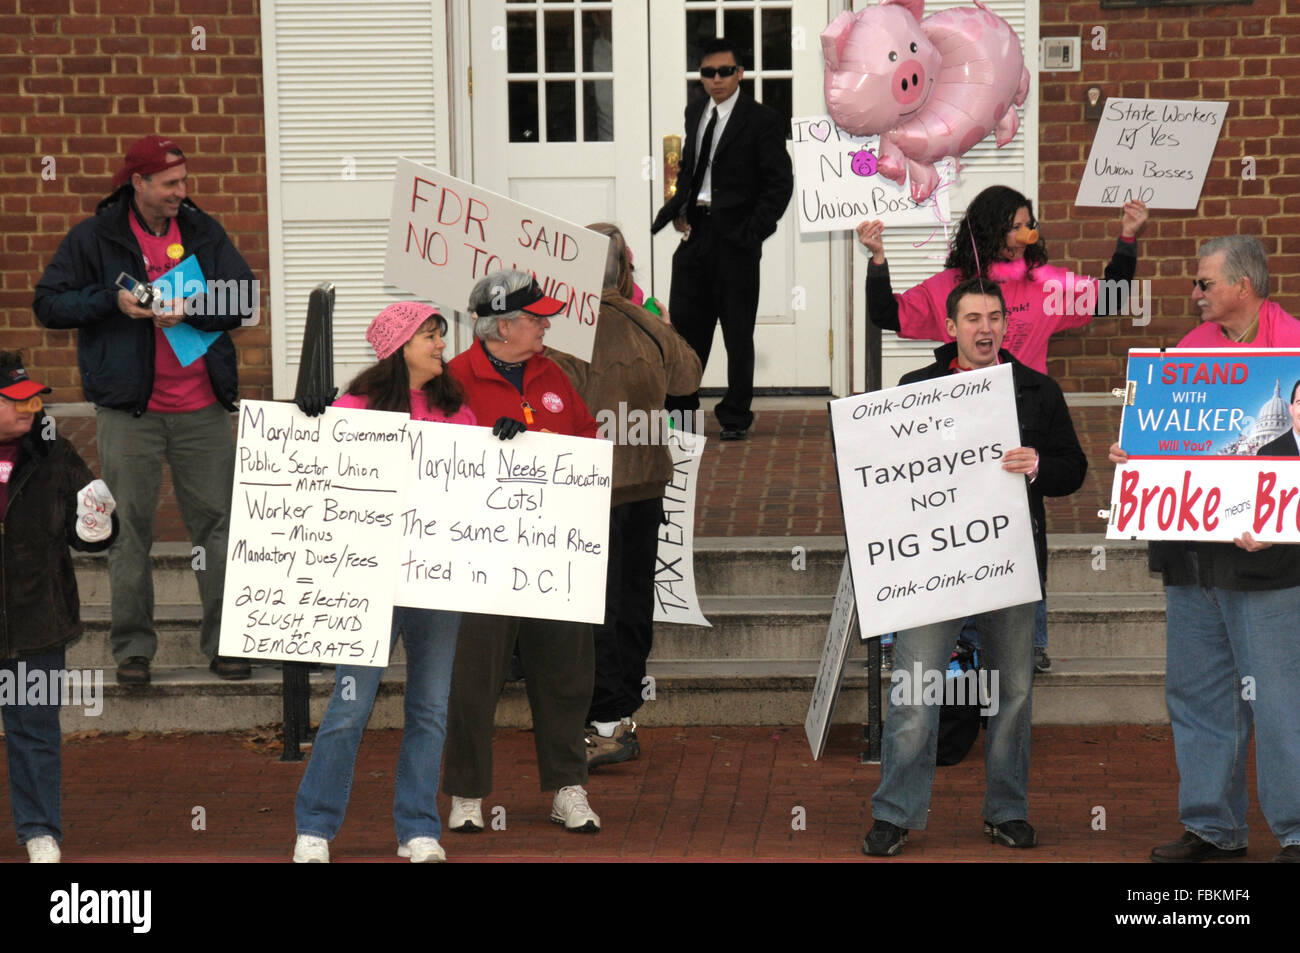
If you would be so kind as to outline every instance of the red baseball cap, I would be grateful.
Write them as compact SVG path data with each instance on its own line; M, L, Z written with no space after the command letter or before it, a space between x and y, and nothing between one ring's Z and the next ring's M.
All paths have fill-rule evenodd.
M31 380L21 363L6 363L0 365L0 395L16 401L22 401L38 394L49 393L53 390L45 385Z
M139 140L130 147L126 154L123 168L116 173L113 178L114 185L120 187L132 178L132 174L150 175L184 163L186 160L182 151L176 142L169 138L157 135L150 135Z

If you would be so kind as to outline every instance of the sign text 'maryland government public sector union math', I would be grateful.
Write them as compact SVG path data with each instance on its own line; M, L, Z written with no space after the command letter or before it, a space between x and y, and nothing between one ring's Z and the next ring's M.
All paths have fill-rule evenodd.
M1105 104L1075 201L1075 205L1114 207L1135 199L1144 202L1149 208L1196 209L1211 158L1223 126L1228 103L1111 98Z
M1124 407L1119 441L1130 461L1116 468L1107 531L1108 538L1228 541L1247 533L1267 542L1300 541L1300 458L1256 456L1263 447L1294 430L1289 408L1293 388L1300 379L1300 349L1134 349L1129 352L1128 386L1132 403Z
M411 492L394 520L400 536L392 541L397 553L397 605L599 623L604 620L608 529L612 480L612 442L529 431L507 442L496 439L488 428L412 421L406 452L412 472Z
M534 273L545 293L566 303L565 310L551 317L546 343L590 361L609 237L410 160L397 159L384 277L386 283L425 297L446 308L465 311L473 284L493 271L516 268Z
M1024 476L1000 469L1004 454L1019 445L1011 366L1003 365L831 401L830 413L847 541L863 637L1039 600L1041 593Z
M403 430L411 422L406 414L328 408L322 416L308 418L292 404L243 400L238 415L236 468L232 500L219 653L252 658L386 666L398 555L393 534L407 490L410 467Z

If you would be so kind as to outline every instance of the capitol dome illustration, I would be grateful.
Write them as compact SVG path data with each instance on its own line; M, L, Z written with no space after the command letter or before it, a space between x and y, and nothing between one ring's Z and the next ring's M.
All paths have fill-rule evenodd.
M1252 455L1260 448L1282 434L1293 425L1287 403L1280 395L1280 380L1275 379L1274 394L1260 407L1249 430L1225 446L1221 452L1231 454Z

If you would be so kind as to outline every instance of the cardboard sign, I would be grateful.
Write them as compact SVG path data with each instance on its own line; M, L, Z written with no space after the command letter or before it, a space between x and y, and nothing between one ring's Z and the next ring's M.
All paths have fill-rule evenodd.
M566 309L551 318L546 344L590 360L609 240L606 236L404 158L397 159L384 276L385 282L453 309L466 311L469 293L478 280L495 271L515 268L533 273L545 293L566 303Z
M387 664L393 601L393 581L399 565L394 535L406 494L410 467L404 428L410 425L409 415L333 408L311 419L291 404L245 400L240 405L219 653L228 656L308 662L383 666Z
M1134 349L1129 352L1129 388L1132 403L1124 407L1119 444L1130 455L1128 464L1116 467L1107 532L1108 538L1163 540L1231 541L1246 532L1263 541L1300 541L1300 526L1294 509L1300 484L1300 459L1256 456L1264 446L1294 430L1289 405L1300 370L1300 349Z
M854 136L839 129L827 115L792 119L792 151L797 193L795 197L800 233L811 233L853 229L864 220L882 220L886 226L919 225L952 225L948 194L957 175L951 158L938 164L941 182L927 201L918 205L912 198L907 184L899 185L877 173L879 136Z
M1041 593L1024 476L1001 470L1002 455L1019 445L1011 366L1003 365L832 401L829 405L842 507L863 638L1039 600Z
M1105 103L1074 205L1114 207L1135 199L1143 201L1149 208L1196 209L1211 157L1223 126L1228 103L1114 98Z
M820 758L827 740L851 639L860 630L849 560L846 559L835 597L831 619L804 727L815 760Z
M1119 443L1131 458L1232 456L1251 455L1293 426L1289 410L1292 389L1300 376L1300 349L1133 349L1129 351L1128 378L1133 403L1124 406Z
M392 540L398 556L396 605L598 623L604 621L606 572L613 446L609 441L527 431L507 442L496 439L488 428L410 421L406 457L412 472L409 498L395 519L401 538Z
M653 621L712 627L700 609L695 582L693 560L693 542L695 503L700 463L707 438L701 434L675 429L668 432L667 444L672 457L674 475L666 488L664 510L667 523L660 528L655 565L655 601Z

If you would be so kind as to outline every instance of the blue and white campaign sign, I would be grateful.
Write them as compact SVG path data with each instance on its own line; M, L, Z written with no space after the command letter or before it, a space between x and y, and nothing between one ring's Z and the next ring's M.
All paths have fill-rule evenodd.
M1300 458L1284 455L1258 456L1260 449L1293 429L1289 405L1300 374L1300 349L1178 349L1166 351L1130 350L1128 405L1124 408L1119 443L1129 455L1129 462L1116 468L1108 517L1107 538L1230 542L1246 533L1266 542L1300 542Z
M1251 455L1292 426L1289 407L1293 387L1300 378L1300 349L1134 349L1129 352L1128 383L1133 392L1131 402L1124 407L1119 442L1131 458L1182 456L1220 456Z
M848 550L862 638L1039 600L1041 591L1024 477L1001 469L1004 454L1020 445L1011 366L1006 364L831 401L829 407Z

